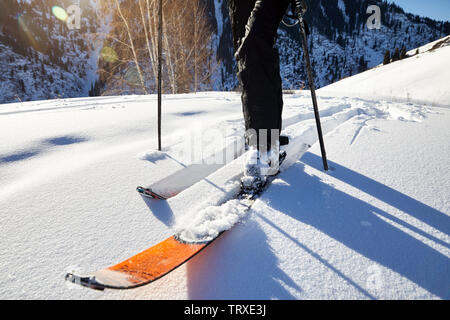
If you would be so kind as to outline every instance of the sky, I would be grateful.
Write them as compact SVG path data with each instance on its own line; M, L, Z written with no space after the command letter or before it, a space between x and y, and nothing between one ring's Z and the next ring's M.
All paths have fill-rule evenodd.
M450 0L389 0L403 8L406 12L432 18L438 20L450 21Z

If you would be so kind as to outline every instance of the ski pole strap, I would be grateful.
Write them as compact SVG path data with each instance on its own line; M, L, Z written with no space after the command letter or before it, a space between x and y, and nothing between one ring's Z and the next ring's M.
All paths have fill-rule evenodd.
M297 17L303 17L306 13L308 8L305 0L293 0L292 7L295 8L295 13Z
M302 19L305 14L307 10L307 6L305 0L292 0L291 3L291 8L292 14L287 14L286 12L285 16L288 18L297 20L298 19ZM283 24L288 27L292 27L297 25L300 21L296 21L294 24L290 24L282 20Z

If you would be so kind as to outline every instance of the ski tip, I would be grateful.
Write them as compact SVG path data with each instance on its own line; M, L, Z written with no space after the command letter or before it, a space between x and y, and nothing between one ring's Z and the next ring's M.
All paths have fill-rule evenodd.
M105 288L104 286L96 281L95 276L81 276L71 273L67 273L65 276L65 280L82 286L97 290L103 291Z
M143 186L138 186L136 189L137 192L142 196L153 199L162 200L166 200L168 199L152 191L151 189L142 187Z

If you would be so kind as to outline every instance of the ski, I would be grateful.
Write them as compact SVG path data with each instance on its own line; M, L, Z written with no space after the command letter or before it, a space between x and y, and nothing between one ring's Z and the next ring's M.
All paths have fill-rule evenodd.
M154 191L150 188L146 188L141 186L138 186L136 189L137 192L143 196L148 198L162 200L166 200L170 197L176 195L176 193L172 195L168 195L164 196L157 194L159 193L152 192Z
M179 193L188 188L197 182L205 178L225 165L226 164L192 164L158 181L147 187L139 186L135 190L141 195L148 198L160 200L166 200L177 195Z
M223 167L226 163L222 164L206 164L209 160L213 161L212 157L201 164L191 164L160 180L147 187L139 186L135 189L141 196L152 199L161 200L166 200L175 196L179 193L218 170ZM289 138L286 136L280 135L280 146L285 146L289 144ZM234 153L233 160L242 154L242 150ZM239 145L234 147L239 150ZM223 150L226 152L227 148Z
M184 242L175 235L174 235L152 247L114 266L95 272L91 275L85 276L81 276L71 273L66 273L65 280L96 290L113 289L129 289L138 287L152 282L158 279L172 271L192 258L212 242L213 240L203 243L190 243Z
M182 239L181 235L183 231L180 232L124 261L112 266L85 276L81 276L74 273L67 273L65 279L70 282L96 290L113 289L130 289L142 286L155 281L166 275L194 257L203 250L220 237L225 231L220 232L215 238L200 242L195 241L191 242ZM241 190L230 201L238 199L245 205L245 211L249 210L258 198L268 187L281 171L285 170L297 160L308 150L310 146L306 144L300 144L298 147L290 150L293 154L282 153L280 159L283 162L280 167L280 171L276 175L268 177L265 183L258 192L248 193Z

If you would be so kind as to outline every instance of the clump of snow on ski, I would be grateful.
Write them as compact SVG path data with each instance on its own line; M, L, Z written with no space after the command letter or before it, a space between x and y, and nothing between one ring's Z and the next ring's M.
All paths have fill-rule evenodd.
M199 212L193 218L189 217L189 221L183 221L179 224L183 226L177 233L177 237L183 241L191 243L211 241L217 237L220 233L229 229L235 225L240 220L244 217L251 203L249 200L233 199L221 205L207 207ZM187 220L188 217L184 218Z

